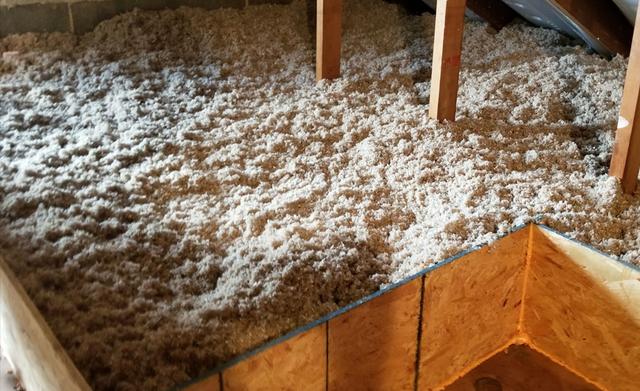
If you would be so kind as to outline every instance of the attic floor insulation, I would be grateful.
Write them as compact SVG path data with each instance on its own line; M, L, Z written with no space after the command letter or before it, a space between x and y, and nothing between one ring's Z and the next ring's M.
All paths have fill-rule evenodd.
M133 11L105 22L83 37L62 34L9 36L0 43L0 250L94 390L167 390L264 341L337 308L471 246L489 242L512 227L534 219L631 263L640 263L640 195L623 195L617 180L607 175L626 66L625 58L604 59L558 33L517 22L495 34L479 21L466 23L457 123L439 124L427 118L434 15L409 16L398 6L377 0L345 0L342 77L334 81L314 82L314 44L304 0L289 5L248 7L244 10Z

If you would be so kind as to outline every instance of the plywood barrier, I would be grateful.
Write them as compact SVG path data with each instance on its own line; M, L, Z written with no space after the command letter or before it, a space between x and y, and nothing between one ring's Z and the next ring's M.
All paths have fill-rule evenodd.
M575 370L604 389L624 391L638 390L640 386L640 372L637 365L640 361L640 273L620 264L607 257L545 230L534 227L533 232L534 243L525 300L524 330L533 345Z
M420 313L420 302L423 279L418 278L343 314L329 321L329 360L328 364L329 390L379 389L384 390L414 390L415 362L417 351L418 325Z
M222 376L222 388L229 391L262 390L325 391L326 369L326 322L307 331L244 360L223 371Z
M492 244L451 258L262 346L212 370L210 374L183 386L186 391L290 390L470 390L536 391L540 390L637 391L640 377L637 365L640 360L640 271L543 227L532 225L517 230ZM66 355L42 318L4 263L0 259L0 319L2 323L0 344L18 368L18 374L30 390L64 391L90 389Z
M517 335L529 233L525 228L491 245L469 254L426 275L424 301L419 385L420 389L429 390L439 389L492 354L508 345Z

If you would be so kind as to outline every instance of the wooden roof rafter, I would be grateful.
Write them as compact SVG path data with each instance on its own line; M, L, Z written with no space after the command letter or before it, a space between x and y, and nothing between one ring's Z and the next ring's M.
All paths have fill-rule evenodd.
M546 0L549 4L571 20L575 27L592 38L592 42L597 42L603 46L603 49L594 48L602 53L605 50L611 53L618 53L628 57L630 52L631 42L633 31L633 27L628 21L622 12L612 0Z

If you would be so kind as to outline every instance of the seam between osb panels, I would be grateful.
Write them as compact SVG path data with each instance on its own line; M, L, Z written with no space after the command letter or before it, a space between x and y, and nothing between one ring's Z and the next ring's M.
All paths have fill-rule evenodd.
M526 304L527 290L533 255L534 230L537 229L536 225L530 223L527 244L527 249L525 257L524 275L523 278L522 294L520 306L520 312L516 331L517 333L516 338L528 339L524 327L525 306Z
M420 362L421 358L421 354L422 326L423 322L424 302L426 275L422 275L421 279L420 296L420 301L418 317L417 342L416 347L416 351L414 371L414 391L418 391L419 375Z

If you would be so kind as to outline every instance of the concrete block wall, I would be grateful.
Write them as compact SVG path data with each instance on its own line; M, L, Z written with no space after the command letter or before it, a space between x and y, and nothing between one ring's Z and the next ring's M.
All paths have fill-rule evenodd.
M292 0L0 0L0 37L18 33L35 32L68 32L80 34L90 31L99 23L118 14L130 11L136 8L148 10L173 9L183 6L203 8L203 9L230 8L240 9L251 5L269 3L276 4L288 3Z

